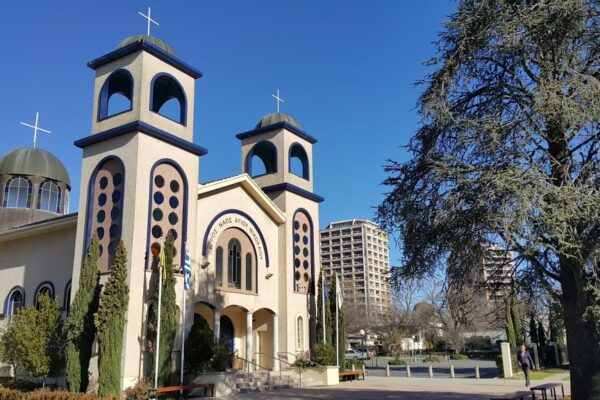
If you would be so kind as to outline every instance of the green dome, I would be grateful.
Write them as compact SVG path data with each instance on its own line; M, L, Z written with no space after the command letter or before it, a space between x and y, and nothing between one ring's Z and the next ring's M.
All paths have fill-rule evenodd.
M257 129L265 127L279 122L286 122L290 124L299 129L302 129L300 123L291 115L279 112L275 112L266 115L259 120L255 127Z
M70 179L65 167L56 157L47 151L35 148L20 148L10 152L0 158L0 174L38 176L47 178L62 182L71 187Z
M116 48L121 48L133 43L140 41L148 42L164 51L173 56L176 56L174 49L165 41L161 39L154 36L149 35L145 35L137 35L131 36L123 40Z

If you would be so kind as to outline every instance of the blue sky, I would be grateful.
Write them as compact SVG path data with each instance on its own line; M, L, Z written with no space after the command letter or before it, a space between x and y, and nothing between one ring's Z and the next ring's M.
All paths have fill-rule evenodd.
M1 93L0 100L0 155L18 147L32 146L32 131L19 125L21 121L33 123L36 111L40 111L40 126L54 133L38 137L38 146L51 152L65 163L73 184L72 199L79 197L81 152L72 141L89 135L91 129L94 74L86 62L113 50L123 38L146 31L145 21L138 13L152 6L152 16L161 24L151 32L171 44L180 58L205 73L196 85L195 128L194 141L210 151L200 162L201 182L241 173L240 145L234 134L252 129L261 116L275 110L275 102L271 95L278 88L285 101L280 110L296 117L307 132L319 140L314 149L315 192L327 199L321 206L321 227L333 220L374 217L374 208L382 199L386 189L380 184L385 177L382 166L389 157L400 161L408 156L400 146L406 144L418 126L415 105L421 89L412 85L428 71L421 63L434 54L433 42L457 4L451 0L379 1L356 0L252 1L215 0L211 1L66 1L22 1L0 2ZM400 253L391 245L391 262L396 265Z

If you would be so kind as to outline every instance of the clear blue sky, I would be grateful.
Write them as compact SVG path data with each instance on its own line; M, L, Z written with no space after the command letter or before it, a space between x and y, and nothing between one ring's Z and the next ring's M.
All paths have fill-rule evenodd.
M33 123L36 111L40 111L40 126L54 133L38 137L38 146L51 152L65 163L73 184L72 199L79 197L81 152L72 141L89 135L91 129L94 74L85 62L112 51L124 37L146 32L145 20L137 14L152 6L152 15L160 24L151 33L171 43L180 58L202 71L205 75L196 83L195 142L210 151L200 162L201 182L241 173L240 145L234 134L252 129L259 117L276 109L271 95L278 88L285 101L280 110L296 117L307 132L319 140L314 149L315 192L327 198L321 206L321 227L334 220L356 218L371 218L386 189L379 184L385 177L382 166L388 158L405 159L408 155L399 147L407 143L419 123L414 109L420 89L412 85L427 72L421 63L434 54L433 42L448 16L456 9L456 3L450 0L380 1L365 0L245 1L220 0L206 1L29 1L0 2L1 95L0 100L0 155L18 147L32 146L32 131L19 125L21 121ZM391 260L394 265L400 254L391 245ZM78 205L74 199L71 210Z

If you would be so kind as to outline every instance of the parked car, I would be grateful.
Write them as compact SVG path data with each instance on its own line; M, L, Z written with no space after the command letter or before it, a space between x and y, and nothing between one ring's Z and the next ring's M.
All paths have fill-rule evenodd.
M345 352L345 359L348 360L356 359L357 360L362 360L367 359L367 355L365 352L354 349L350 349Z

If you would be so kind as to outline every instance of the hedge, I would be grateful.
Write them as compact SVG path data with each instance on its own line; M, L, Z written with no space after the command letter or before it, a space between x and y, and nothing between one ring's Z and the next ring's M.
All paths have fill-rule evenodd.
M82 393L63 391L65 390L52 391L43 389L30 392L23 392L16 390L5 388L0 388L0 400L116 400L116 397L103 397L95 395Z

